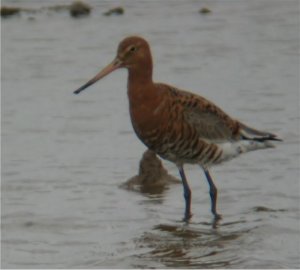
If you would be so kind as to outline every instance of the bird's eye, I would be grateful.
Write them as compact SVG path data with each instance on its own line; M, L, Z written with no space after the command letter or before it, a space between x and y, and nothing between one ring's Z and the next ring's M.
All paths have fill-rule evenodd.
M131 46L129 51L131 52L135 52L136 51L136 47L132 46L132 48Z

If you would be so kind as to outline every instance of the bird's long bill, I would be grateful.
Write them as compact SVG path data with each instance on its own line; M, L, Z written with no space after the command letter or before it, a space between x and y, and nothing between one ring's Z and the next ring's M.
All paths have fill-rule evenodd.
M78 94L82 91L96 82L110 73L115 70L121 67L122 63L118 58L116 58L108 65L104 68L94 77L85 84L83 85L75 91L74 90L74 94Z

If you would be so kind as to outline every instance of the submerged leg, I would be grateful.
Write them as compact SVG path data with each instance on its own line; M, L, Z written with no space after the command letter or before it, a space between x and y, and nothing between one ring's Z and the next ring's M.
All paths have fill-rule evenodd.
M184 220L187 221L192 217L191 210L191 190L188 184L184 171L182 166L178 166L179 172L181 177L184 190L185 206L185 213Z
M213 182L213 181L208 170L206 169L204 169L204 172L206 176L207 180L209 184L210 189L209 191L211 199L211 211L214 215L216 219L220 219L221 217L222 216L218 214L216 210L217 198L217 189Z

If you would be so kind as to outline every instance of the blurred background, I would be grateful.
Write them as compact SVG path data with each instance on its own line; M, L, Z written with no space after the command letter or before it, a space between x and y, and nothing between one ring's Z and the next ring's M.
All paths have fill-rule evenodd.
M243 1L234 0L186 1L182 0L146 1L100 1L86 0L78 7L72 1L2 0L1 15L1 97L2 135L1 258L2 268L291 268L300 267L299 162L299 35L300 31L299 0L265 0ZM116 71L77 97L72 93L113 59L119 42L128 35L140 35L149 41L152 50L154 65L154 79L204 96L217 104L229 114L251 126L276 133L285 140L274 149L253 152L211 170L219 191L218 208L223 217L215 229L212 221L207 183L201 169L196 166L186 166L186 172L193 192L192 207L193 217L189 225L182 222L184 203L181 185L170 185L159 192L135 192L118 187L138 172L140 159L146 148L135 136L130 122L126 89L128 73L124 70ZM175 165L163 160L163 165L171 175L178 177Z

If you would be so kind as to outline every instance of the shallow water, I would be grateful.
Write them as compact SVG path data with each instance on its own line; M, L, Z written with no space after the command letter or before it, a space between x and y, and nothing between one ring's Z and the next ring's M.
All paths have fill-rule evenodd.
M101 13L116 5L120 1L87 1L94 8L91 17L74 20L65 12L42 12L34 14L26 14L2 20L2 268L9 268L204 268L300 268L299 160L299 2L291 0L229 1L125 1L121 2L125 9L125 16L104 17ZM226 112L252 126L277 133L285 140L274 149L253 152L213 169L212 173L219 191L219 209L224 218L217 224L213 224L209 210L210 204L207 184L199 167L187 166L186 171L193 192L192 209L194 215L190 224L181 223L184 205L181 185L172 185L161 194L134 193L118 187L137 172L139 161L145 148L135 135L130 124L126 91L126 72L122 70L114 73L77 97L71 93L113 59L119 41L129 34L139 34L148 39L151 44L155 66L154 75L156 81L163 81L205 96L223 108ZM53 5L53 1L7 1L2 4L36 7ZM164 165L172 175L178 176L175 166L164 160ZM197 12L203 5L211 8L212 14L201 15Z

